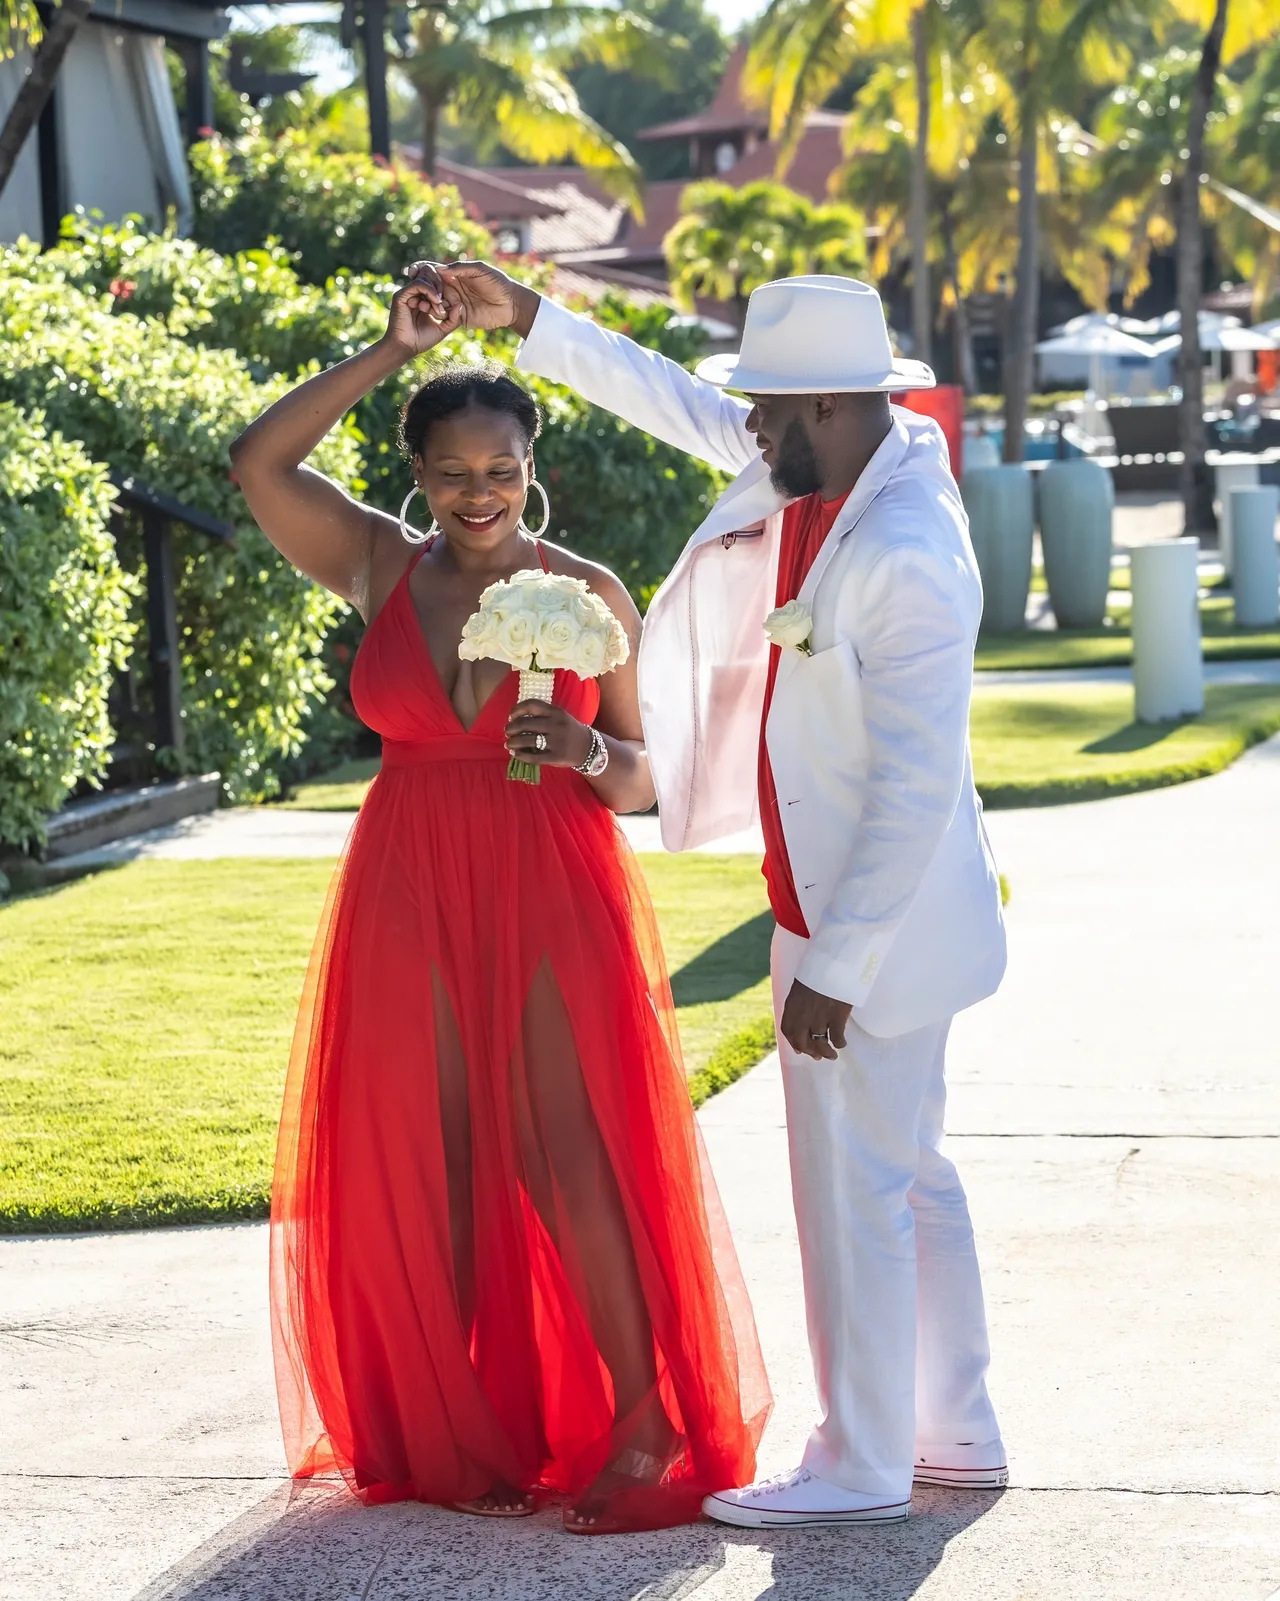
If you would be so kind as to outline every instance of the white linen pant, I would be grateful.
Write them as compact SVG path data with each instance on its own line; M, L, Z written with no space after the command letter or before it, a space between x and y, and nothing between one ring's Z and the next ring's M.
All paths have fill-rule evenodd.
M849 1022L845 1047L834 1061L798 1056L779 1035L792 1177L811 1347L821 1414L805 1451L804 1465L822 1478L846 1488L898 1501L909 1498L916 1450L996 1441L1000 1432L986 1389L989 1349L979 1269L966 1198L953 1164L940 1153L945 1102L944 1057L949 1021L893 1038L876 1038ZM777 1021L808 942L779 928L775 934L771 964Z

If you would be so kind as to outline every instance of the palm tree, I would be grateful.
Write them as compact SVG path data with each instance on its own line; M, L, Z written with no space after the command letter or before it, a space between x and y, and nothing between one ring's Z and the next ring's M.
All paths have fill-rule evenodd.
M929 191L932 203L926 218L925 251L941 267L939 304L953 313L956 366L963 386L971 393L978 387L964 301L1012 268L1010 175L990 83L969 73L965 61L941 48L931 83L933 102L928 119L935 132L929 143ZM849 159L837 175L836 191L867 215L872 275L881 279L905 258L914 261L919 252L918 221L912 217L912 195L918 192L916 150L910 129L918 125L916 110L917 79L904 70L905 47L898 48L880 64L858 94L843 134Z
M611 5L578 4L563 0L528 5L508 0L449 0L448 4L424 4L415 13L410 46L399 63L417 93L422 111L422 169L434 177L441 119L450 116L478 136L481 149L501 147L534 164L569 159L598 170L601 181L639 205L640 171L627 149L585 112L566 73L570 66L591 61L661 77L668 67L663 55L683 42L663 36L641 17Z
M873 51L909 44L914 75L914 137L912 145L910 212L913 353L921 360L930 361L932 318L928 258L929 162L931 70L944 13L943 0L771 0L758 26L744 77L747 94L769 106L772 136L780 142L779 177L784 176L804 129L806 114L825 103L863 57Z
M1204 29L1189 101L1177 204L1177 274L1181 337L1179 381L1182 394L1179 422L1181 450L1180 485L1184 502L1186 531L1197 533L1214 529L1213 486L1205 460L1206 438L1203 410L1203 357L1199 342L1198 317L1203 285L1203 236L1202 189L1205 183L1205 135L1221 68L1248 50L1273 40L1276 22L1274 0L1172 0L1180 16Z
M1074 142L1085 152L1089 148L1070 112L1101 86L1121 79L1132 57L1134 42L1149 37L1150 0L952 0L951 11L970 48L983 54L993 82L1001 86L1002 118L1016 149L1018 212L1016 282L1004 352L1005 406L1004 459L1021 462L1024 454L1024 432L1033 382L1042 259L1041 177L1046 165Z
M689 185L682 197L682 215L663 243L676 302L691 310L697 296L731 304L740 328L744 326L748 299L753 288L783 276L816 272L857 274L866 270L863 217L851 207L837 203L818 205L778 183L762 180L737 189L715 179Z
M1273 44L1261 52L1241 93L1230 95L1229 114L1212 144L1228 183L1248 195L1270 197L1273 207L1278 196L1277 177L1280 173L1280 34ZM1233 203L1216 218L1216 238L1254 288L1255 311L1260 313L1280 287L1280 230L1260 223L1257 215ZM1205 200L1209 204L1219 196L1211 180Z

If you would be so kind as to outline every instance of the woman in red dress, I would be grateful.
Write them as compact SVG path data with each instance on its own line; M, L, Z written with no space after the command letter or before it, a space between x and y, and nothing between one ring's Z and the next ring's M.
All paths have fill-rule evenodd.
M358 503L303 462L321 439L369 389L452 332L457 317L418 281L397 294L383 340L292 391L260 417L232 448L237 479L264 533L291 562L359 609L368 626L351 678L356 710L383 738L383 761L336 873L311 963L289 1071L272 1196L272 1303L278 1389L291 1470L299 1477L337 1469L365 1502L415 1498L485 1515L525 1515L549 1494L565 1497L564 1526L576 1534L659 1527L696 1518L704 1494L748 1481L770 1403L751 1314L691 1112L652 907L613 814L653 805L633 668L641 621L624 587L609 572L532 538L522 524L540 418L533 400L501 367L456 367L430 380L404 409L402 439L438 532L425 546L407 544L397 521ZM629 631L631 662L597 682L558 672L553 705L516 702L518 676L496 661L460 662L457 644L483 588L536 564L587 580ZM537 787L506 778L511 752L542 767Z

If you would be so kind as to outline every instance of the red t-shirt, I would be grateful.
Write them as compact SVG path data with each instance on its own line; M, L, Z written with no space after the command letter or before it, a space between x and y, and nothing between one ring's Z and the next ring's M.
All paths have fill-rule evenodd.
M772 646L762 716L758 771L759 807L765 843L764 871L775 920L783 928L804 938L810 935L795 890L765 738L765 731L781 654L780 647ZM816 493L788 505L783 515L776 603L780 607L797 598L805 580L847 497L825 503Z

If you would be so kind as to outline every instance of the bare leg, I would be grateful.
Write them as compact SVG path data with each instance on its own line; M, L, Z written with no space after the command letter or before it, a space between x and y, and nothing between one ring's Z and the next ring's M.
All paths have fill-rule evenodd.
M475 1316L475 1265L472 1143L469 1088L466 1060L453 1011L438 971L433 967L431 976L435 1030L438 1091L448 1190L454 1286L459 1318L464 1330L470 1330ZM459 1509L485 1516L523 1516L535 1510L532 1497L504 1482L495 1482L484 1495L459 1505Z
M625 1448L664 1460L676 1444L676 1435L658 1395L653 1332L620 1191L585 1085L567 1012L548 964L544 961L533 978L525 1013L523 1085L516 1086L521 1145L529 1194L564 1259L572 1251L585 1288L586 1309L596 1343L613 1381L616 1417L636 1419Z

